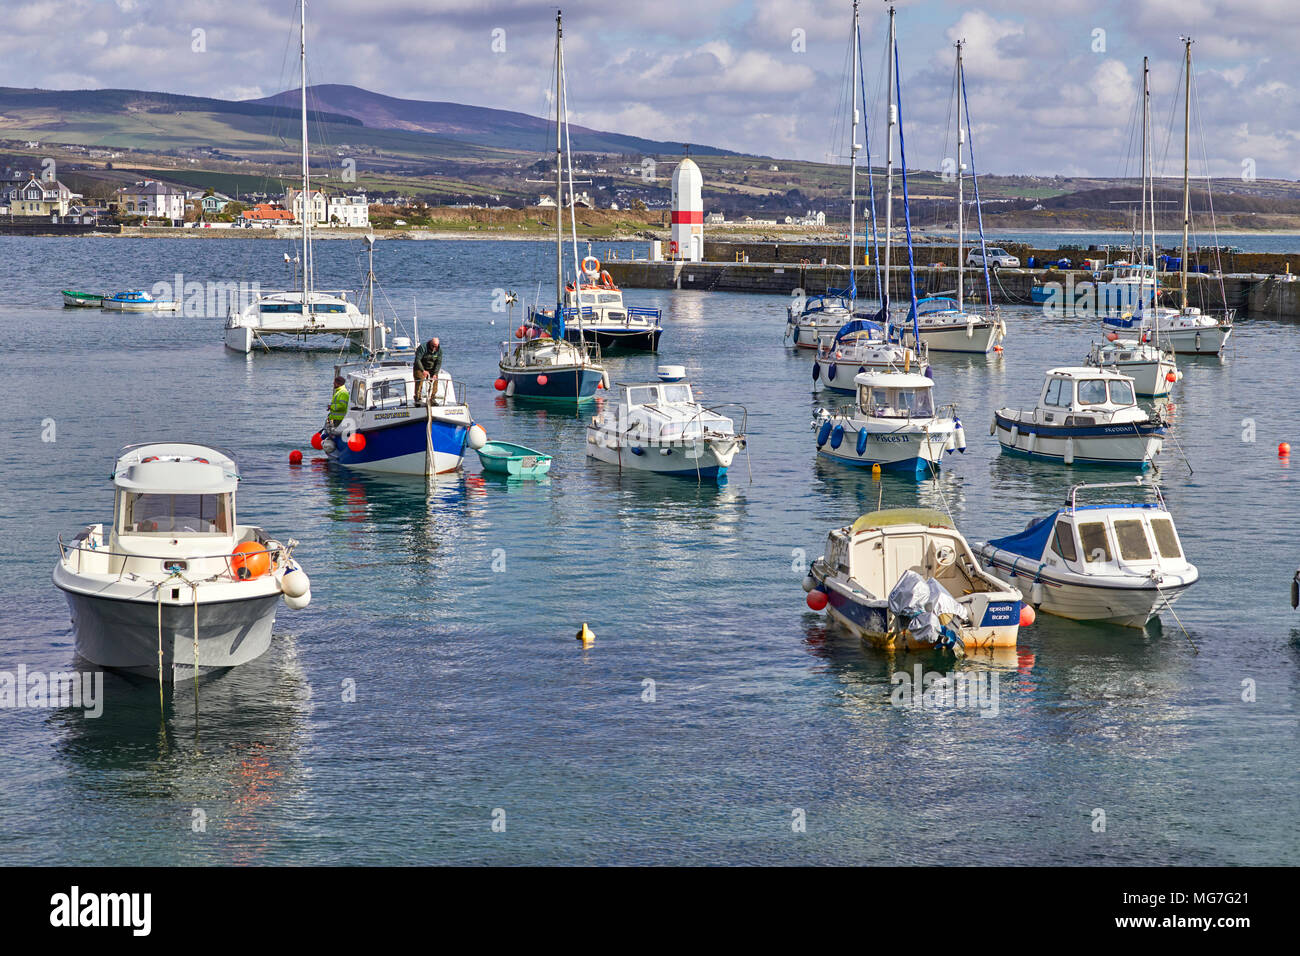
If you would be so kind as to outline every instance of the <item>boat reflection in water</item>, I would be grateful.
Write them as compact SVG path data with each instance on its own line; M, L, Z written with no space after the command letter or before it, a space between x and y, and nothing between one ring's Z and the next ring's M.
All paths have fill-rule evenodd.
M285 808L304 800L308 785L305 765L312 691L298 660L294 635L277 633L270 651L256 661L213 676L195 686L193 681L164 686L161 702L157 681L107 671L104 678L104 708L101 717L88 720L79 709L57 710L46 720L56 736L55 751L80 793L107 806L131 806L141 826L181 833L175 841L137 841L86 844L87 864L162 865L175 862L176 845L193 833L203 834L183 862L213 862L212 853L229 865L266 863L283 847ZM125 848L121 858L104 857L111 845ZM92 663L77 657L74 668L95 671ZM66 863L79 863L73 848Z

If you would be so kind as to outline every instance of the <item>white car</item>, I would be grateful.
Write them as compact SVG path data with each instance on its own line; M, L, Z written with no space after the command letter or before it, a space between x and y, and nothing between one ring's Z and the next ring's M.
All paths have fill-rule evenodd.
M997 247L987 248L987 263L990 267L999 268L1020 268L1020 258L1011 255L1001 248ZM986 256L977 249L972 249L967 258L967 265L976 266L981 266L985 264Z

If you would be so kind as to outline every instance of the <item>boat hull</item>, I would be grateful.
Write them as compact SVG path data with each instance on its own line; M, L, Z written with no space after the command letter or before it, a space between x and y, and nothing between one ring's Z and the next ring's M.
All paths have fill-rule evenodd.
M159 606L150 593L138 600L101 597L63 588L69 605L78 654L98 666L157 679L159 674ZM269 646L280 594L272 593L233 600L198 604L198 676L251 662L265 653ZM191 604L162 604L162 680L173 683L195 676L194 608Z
M1167 376L1172 373L1177 377L1176 366L1171 362L1152 360L1148 361L1109 361L1101 363L1098 367L1114 370L1133 379L1135 394L1140 397L1157 398L1168 396L1171 392L1174 383L1169 381Z
M821 582L827 597L827 613L841 627L875 647L883 649L932 650L932 644L916 640L907 630L891 633L888 603L883 600L867 600L850 593L834 580ZM1017 643L1021 601L990 601L980 624L961 628L959 632L966 650L985 648L1015 647Z
M575 344L596 342L602 350L657 351L662 331L662 327L626 329L620 326L604 327L586 326L580 331L569 324L565 330L565 338Z
M995 413L994 430L1004 453L1074 465L1092 464L1145 469L1151 464L1163 445L1164 427L1150 424L1121 424L1086 426L1073 428L1046 426L1028 422L1018 422L1000 413Z
M985 544L976 549L982 565L994 576L1028 595L1035 580L1042 581L1043 600L1037 607L1046 612L1070 620L1108 623L1130 627L1141 628L1164 608L1172 606L1194 581L1187 581L1156 587L1145 578L1141 584L1089 583L1079 578L1069 580L1035 571L1037 565L1021 557L1019 569L1017 559Z
M869 431L862 452L858 453L858 431L845 426L842 442L838 448L833 447L833 435L818 449L818 453L829 460L853 467L870 468L877 465L886 470L913 474L918 477L927 477L940 466L945 450L949 448L953 439L953 429L933 430L928 434L921 432Z
M365 446L356 452L336 437L334 450L328 454L330 458L340 464L357 470L387 474L426 475L426 452L429 438L433 446L433 471L437 474L453 473L461 467L468 431L467 425L434 419L426 434L426 420L418 409L410 421L374 429L359 429L357 433L365 438Z
M736 454L743 446L739 439L709 439L643 447L631 445L598 428L588 426L586 449L589 457L618 467L622 470L648 472L697 480L722 481Z
M501 377L507 382L506 393L508 397L537 400L576 403L594 400L599 384L604 376L600 370L587 367L552 368L540 367L535 370L512 370L501 367ZM541 375L547 378L545 385L539 382Z
M102 308L103 296L90 294L83 294L62 292L63 305L67 307L86 308Z
M964 323L947 326L920 327L920 339L930 352L944 352L986 354L992 351L998 340L999 325L995 322L984 321L970 325Z

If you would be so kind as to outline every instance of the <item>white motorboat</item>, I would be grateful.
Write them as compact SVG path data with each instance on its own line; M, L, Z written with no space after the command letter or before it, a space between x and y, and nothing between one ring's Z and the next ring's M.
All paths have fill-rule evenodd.
M427 383L418 390L411 359L381 357L373 361L336 367L335 376L343 376L350 397L347 415L337 427L327 425L312 438L312 445L325 451L331 460L357 470L391 474L422 475L445 474L459 470L467 448L480 448L487 442L484 430L473 422L466 400L464 383L454 382L448 372L442 369L431 392Z
M113 523L89 525L69 544L59 540L60 555L52 580L68 599L78 653L94 664L170 682L246 663L260 657L268 647L280 597L293 609L305 607L310 602L310 582L291 554L297 542L271 540L260 528L236 524L235 499L239 476L234 458L219 449L197 444L164 442L130 445L119 454L113 473L116 496Z
M809 296L787 307L787 323L785 337L795 347L805 349L816 349L833 340L835 335L844 324L854 318L852 298L847 293L839 290L830 290L826 294Z
M822 344L814 361L812 375L815 388L847 394L855 394L854 376L868 371L892 370L915 371L929 376L928 350L923 342L919 350L901 341L886 341L884 327L879 323L864 319L855 319L842 326L832 340Z
M657 351L663 329L660 323L661 310L645 307L629 307L624 304L622 291L615 285L608 271L602 270L600 261L589 255L581 261L577 289L572 281L566 284L564 298L565 338L576 344L593 342L603 349ZM536 329L551 328L554 310L532 310L526 324Z
M902 470L925 478L939 466L945 453L966 450L965 435L953 404L936 410L933 397L933 381L925 375L896 371L869 371L855 376L856 400L851 408L832 410L818 408L812 423L819 453L833 461L859 467L879 466L885 470Z
M1048 370L1037 406L1031 410L1002 408L995 413L989 432L996 435L1004 452L1069 464L1099 464L1147 468L1161 450L1166 432L1166 422L1137 405L1133 379L1109 368L1065 367Z
M853 524L830 532L825 554L814 561L803 583L810 609L824 610L836 623L875 646L887 649L918 649L950 648L965 650L1015 646L1021 624L1022 594L984 570L967 542L948 517L935 511L911 508L882 510L859 517Z
M645 471L703 480L723 480L736 454L745 448L747 413L742 405L726 405L707 407L696 401L689 381L618 384L612 395L606 398L601 413L593 418L586 431L587 456L628 470ZM722 409L737 409L742 415L741 429L737 430L733 418L721 413Z
M225 346L244 355L290 342L300 345L318 344L336 350L340 345L360 348L373 355L383 351L388 328L372 320L374 301L372 292L366 314L341 291L322 291L315 289L312 231L313 221L308 146L308 128L305 0L300 1L301 140L301 204L298 217L301 221L301 241L299 287L295 290L268 293L241 307L237 304L228 315L224 331ZM373 284L373 234L365 237L370 258L370 279Z
M111 296L104 296L99 304L104 310L134 313L142 313L178 310L179 305L176 301L155 299L150 293L142 290L136 290L117 293Z
M1096 368L1114 370L1133 379L1136 394L1141 397L1166 397L1181 376L1176 364L1174 353L1145 340L1119 338L1117 333L1110 332L1105 342L1094 342L1084 364Z
M1197 307L1185 306L1180 310L1164 307L1145 307L1137 311L1103 319L1104 330L1120 333L1144 333L1155 336L1176 353L1185 354L1216 355L1222 352L1232 334L1234 310L1226 310L1220 319L1205 313Z
M1063 508L1029 524L1021 533L975 545L978 555L993 574L1024 592L1031 604L1057 616L1083 621L1102 621L1138 628L1173 604L1184 591L1199 579L1197 568L1187 561L1172 518L1155 484L1146 483L1155 493L1154 503L1079 505L1076 500L1079 491L1106 488L1133 487L1132 482L1079 485L1072 488Z

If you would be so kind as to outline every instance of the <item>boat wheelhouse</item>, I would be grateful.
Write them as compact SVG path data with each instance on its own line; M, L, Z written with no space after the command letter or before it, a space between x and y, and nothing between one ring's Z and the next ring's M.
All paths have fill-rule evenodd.
M1047 371L1037 407L1030 409L1001 408L995 413L989 434L996 434L1004 452L1068 464L1095 464L1147 468L1162 448L1167 429L1164 420L1137 405L1133 379L1109 368L1062 367Z
M1131 482L1078 485L1072 488L1063 507L1031 523L1020 533L976 545L977 554L993 574L1022 591L1033 605L1060 617L1141 627L1175 602L1199 578L1198 569L1187 560L1171 515L1155 483L1146 482L1156 498L1152 502L1113 504L1077 504L1078 492L1086 490L1134 487Z
M581 262L580 274L583 280L575 290L573 282L566 284L564 299L565 338L577 345L592 341L604 349L657 351L662 331L660 310L646 307L629 307L625 305L622 292L614 283L608 271L602 270L599 260L589 256ZM555 310L531 310L526 323L535 328L550 328Z
M879 466L883 469L911 472L918 477L928 476L939 466L944 455L954 450L964 451L966 447L964 432L953 404L936 409L933 396L933 381L925 375L895 371L870 371L855 375L856 399L852 408L832 410L819 408L812 422L819 453L833 461L858 467Z
M446 370L440 371L430 396L427 383L423 391L417 389L411 360L382 359L337 367L334 375L343 377L350 397L347 415L338 426L327 426L318 434L322 448L333 461L358 470L388 474L427 475L452 473L460 468L466 448L486 439L480 428L475 434L463 383L454 382Z
M803 584L812 608L824 607L832 621L874 646L886 649L926 650L944 648L967 652L978 649L1016 646L1021 617L1022 594L983 569L967 541L947 516L927 509L905 508L872 512L829 534L825 554L813 562Z
M310 602L310 582L291 554L297 542L271 540L260 528L236 523L235 497L240 477L233 457L217 448L193 443L163 442L128 446L119 453L112 475L116 497L112 523L86 526L69 544L59 539L60 558L53 572L54 584L65 594L70 608L78 654L96 665L172 682L253 661L268 649L279 598L292 608L304 608Z
M598 415L593 418L586 431L587 456L626 469L715 481L724 478L736 454L746 447L747 412L742 405L704 406L696 400L690 383L685 381L618 384ZM737 431L734 419L722 413L725 408L741 412L742 425Z

